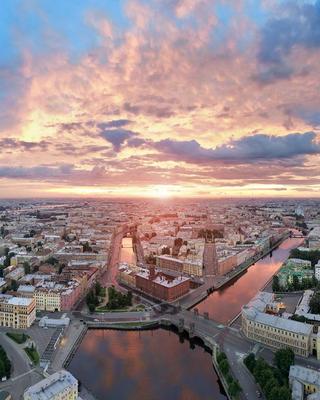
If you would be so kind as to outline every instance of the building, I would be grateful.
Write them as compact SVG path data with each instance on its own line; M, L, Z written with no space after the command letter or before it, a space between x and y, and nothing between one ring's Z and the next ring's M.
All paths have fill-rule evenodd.
M151 270L145 270L136 274L136 288L149 295L156 298L166 301L170 302L175 300L188 293L190 286L190 279L184 276L174 277L170 276L170 275L155 271L153 267Z
M320 260L315 266L315 277L319 282L320 280Z
M286 263L282 266L277 275L279 279L279 283L281 287L286 288L293 283L294 276L296 277L301 284L303 280L312 279L314 275L314 271L311 265L311 261L291 258L293 259L288 259Z
M61 298L60 291L58 290L51 289L44 287L40 287L35 290L34 296L36 303L36 309L42 311L61 311Z
M35 320L36 316L35 300L33 298L15 297L10 295L6 295L2 294L0 297L0 326L11 327L11 328L24 329L29 328Z
M320 372L316 370L311 369L296 365L292 365L290 368L289 377L289 382L292 392L292 400L320 400Z
M314 250L319 249L320 249L320 226L316 226L309 234L307 240L309 248Z
M157 256L156 259L156 263L157 267L161 269L165 269L180 272L184 271L183 270L183 260L177 259L179 258L174 258L170 256L163 255L161 256Z
M290 347L297 355L307 357L311 354L316 355L320 360L320 334L314 332L313 325L283 318L279 316L269 314L270 304L274 303L274 293L260 292L248 304L242 308L242 331L248 338L266 345L277 349L286 347Z
M72 374L67 371L62 370L55 373L44 379L27 389L24 393L23 399L26 400L75 400L79 399L78 394L78 381Z
M214 242L206 241L208 242L205 242L203 258L203 264L206 276L218 275L218 259L217 255L216 246Z

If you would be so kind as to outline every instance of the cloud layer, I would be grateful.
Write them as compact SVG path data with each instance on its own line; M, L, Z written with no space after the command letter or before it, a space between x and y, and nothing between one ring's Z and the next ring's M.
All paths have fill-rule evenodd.
M76 4L45 0L39 4L4 0L0 28L0 132L0 181L5 197L32 195L43 196L82 194L105 195L153 195L158 185L166 185L175 196L227 196L268 195L307 196L320 194L319 150L320 104L319 78L320 74L320 1L255 2L244 0L238 2L204 0L122 1L111 7L111 2L96 0Z

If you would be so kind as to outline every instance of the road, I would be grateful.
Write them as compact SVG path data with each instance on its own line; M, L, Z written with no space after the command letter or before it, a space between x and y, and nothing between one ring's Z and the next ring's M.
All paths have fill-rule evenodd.
M0 343L6 352L8 357L11 361L13 368L12 373L10 379L4 382L0 382L0 390L7 390L11 393L13 400L21 400L24 390L28 387L34 384L43 379L39 368L34 368L30 365L30 361L28 357L24 351L21 347L6 336L4 332L0 332Z
M109 286L113 285L117 287L118 287L118 284L116 279L117 271L117 264L118 264L120 260L121 246L123 235L122 233L118 233L115 237L111 247L111 255L109 263L105 272L102 276L101 279L101 284L106 287Z

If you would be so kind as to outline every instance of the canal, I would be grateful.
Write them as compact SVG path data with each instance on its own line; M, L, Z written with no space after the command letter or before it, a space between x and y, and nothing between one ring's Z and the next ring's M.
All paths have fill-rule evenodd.
M120 258L120 262L126 262L130 264L136 262L136 259L135 254L133 250L133 246L132 239L131 237L124 237L122 240L121 247Z
M168 399L191 400L226 400L225 395L212 365L211 354L198 344L193 343L171 331L162 329L148 331L89 330L68 368L98 400L112 399L117 400L159 400Z
M266 256L251 266L245 273L217 291L215 291L199 304L195 306L200 313L209 312L209 318L225 324L238 314L241 310L242 305L248 303L253 296L265 285L280 267L283 262L288 258L291 249L298 247L302 243L303 239L299 238L288 238L276 249L271 254Z
M153 400L172 399L187 400L226 399L212 365L210 353L199 345L193 345L187 340L182 340L176 333L162 329L151 331L139 331L89 330L70 364L68 369L93 393L98 400L112 399ZM290 250L300 245L302 239L288 238L272 253L250 267L246 272L224 287L213 293L201 303L196 306L200 312L209 312L209 317L223 323L227 322L239 313L242 305L247 303L270 279L289 255ZM135 261L135 255L132 248L132 239L124 237L122 242L120 261L131 263Z

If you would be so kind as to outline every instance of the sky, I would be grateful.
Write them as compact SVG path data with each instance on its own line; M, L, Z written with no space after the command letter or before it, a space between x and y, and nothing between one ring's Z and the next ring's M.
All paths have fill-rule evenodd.
M320 1L236 0L0 0L0 197L153 197L320 197Z

